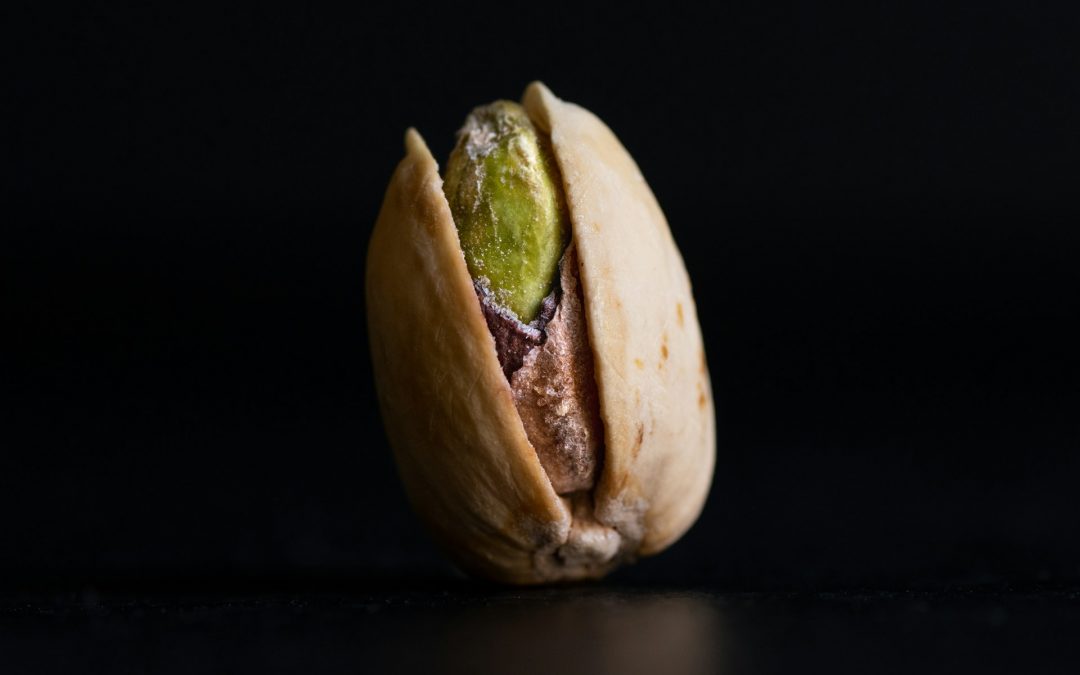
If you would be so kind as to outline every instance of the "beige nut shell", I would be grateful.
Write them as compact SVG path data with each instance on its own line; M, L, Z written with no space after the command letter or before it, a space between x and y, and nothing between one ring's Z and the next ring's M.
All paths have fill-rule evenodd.
M571 216L591 346L593 350L605 443L601 479L591 498L565 499L554 492L524 431L467 271L436 163L416 130L406 133L406 155L392 177L369 245L366 280L367 313L375 377L384 422L409 499L441 544L461 567L480 576L513 584L600 577L625 560L660 551L683 534L700 513L711 482L715 451L713 404L700 331L688 277L661 210L632 159L609 129L590 112L555 97L543 84L529 85L522 103L536 126L550 134Z

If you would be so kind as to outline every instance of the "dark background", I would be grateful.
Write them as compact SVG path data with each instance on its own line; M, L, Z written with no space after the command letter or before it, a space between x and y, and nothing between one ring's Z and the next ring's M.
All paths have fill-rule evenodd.
M210 14L85 9L75 14L8 15L3 93L2 244L5 403L0 438L0 585L60 587L113 582L172 584L443 578L453 574L407 507L378 418L366 340L362 281L366 242L408 125L417 126L441 160L469 108L496 98L516 98L532 78L598 114L620 136L658 195L694 282L717 403L718 455L714 488L698 524L670 551L618 573L623 581L702 582L737 588L881 587L1004 582L1072 583L1080 579L1080 452L1077 192L1080 164L1075 17L1015 2L965 11L862 9L828 14L739 8L687 15L671 5L608 11L463 7L362 9L349 14L280 8Z

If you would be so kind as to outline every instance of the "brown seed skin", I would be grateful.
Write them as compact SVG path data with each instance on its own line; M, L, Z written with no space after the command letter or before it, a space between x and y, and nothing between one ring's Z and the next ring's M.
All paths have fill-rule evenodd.
M598 472L602 442L602 425L600 421L592 355L585 326L580 288L577 279L577 256L572 246L567 250L560 267L561 299L553 317L545 329L546 341L527 355L521 368L513 373L510 380L515 402L528 436L556 492L562 495L594 488Z

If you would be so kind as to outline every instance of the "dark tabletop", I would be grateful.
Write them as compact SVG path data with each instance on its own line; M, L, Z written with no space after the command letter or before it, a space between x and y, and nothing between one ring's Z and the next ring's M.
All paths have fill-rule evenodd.
M84 590L72 593L7 596L0 605L0 653L5 673L62 672L366 672L753 673L764 672L1075 673L1080 666L1080 649L1074 640L1080 627L1080 591L1067 589L963 588L929 591L767 592L598 585L536 589L505 589L452 580L362 588L227 592L221 590L173 592Z

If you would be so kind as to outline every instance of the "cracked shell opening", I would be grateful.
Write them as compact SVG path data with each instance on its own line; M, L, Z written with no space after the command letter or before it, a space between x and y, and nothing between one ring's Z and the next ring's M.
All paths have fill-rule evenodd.
M592 500L590 494L599 480L603 458L603 433L593 358L579 280L578 259L572 241L561 177L548 140L517 104L501 101L475 109L468 117L447 166L444 187L479 302L526 434L557 494L572 498L575 523L591 521ZM611 548L610 542L599 542L601 549Z

